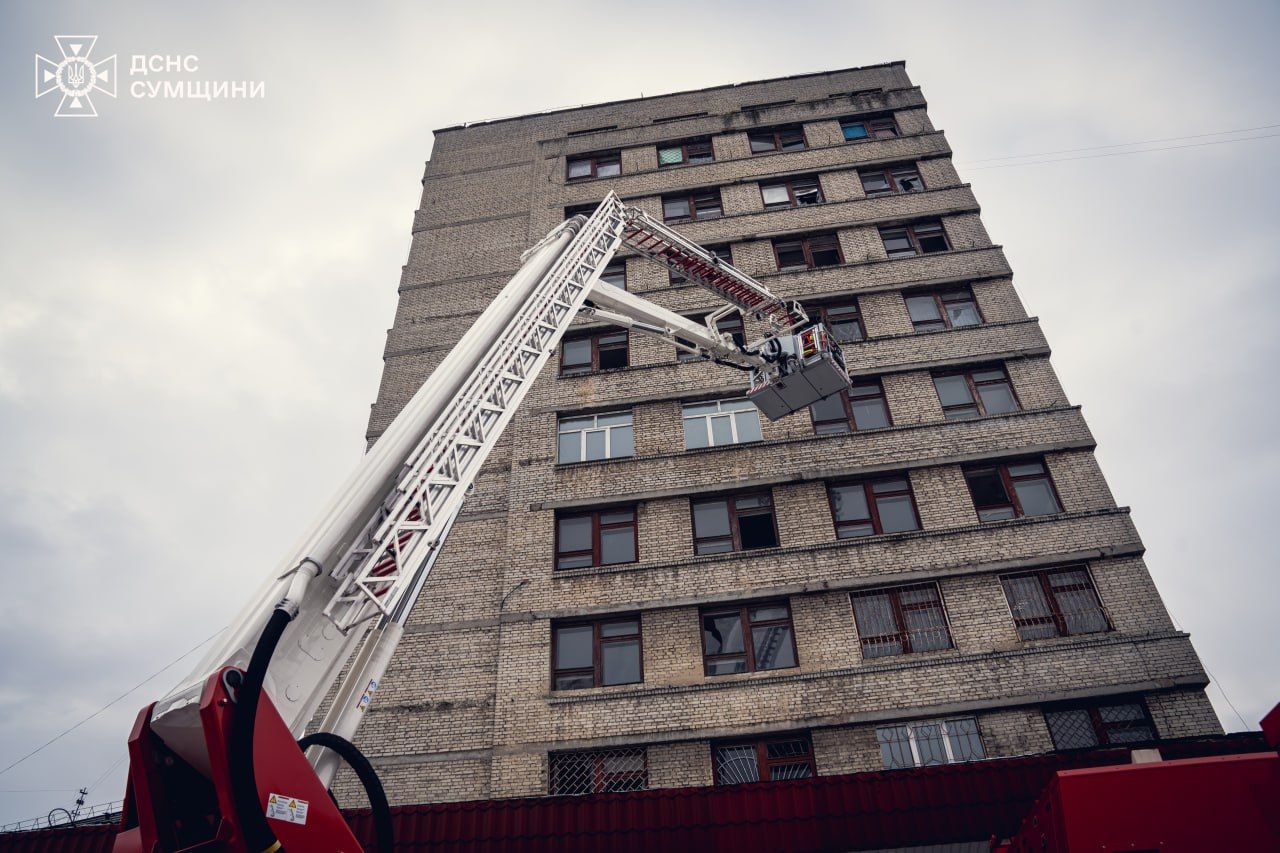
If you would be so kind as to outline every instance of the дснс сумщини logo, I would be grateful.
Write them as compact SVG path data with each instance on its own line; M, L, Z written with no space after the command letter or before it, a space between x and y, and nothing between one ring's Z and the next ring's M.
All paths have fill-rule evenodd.
M35 54L35 97L39 98L57 89L63 94L55 113L55 117L93 117L98 114L89 95L96 91L114 98L116 94L116 54L94 64L89 58L98 36L80 36L54 36L62 55L61 61L53 61L39 54Z

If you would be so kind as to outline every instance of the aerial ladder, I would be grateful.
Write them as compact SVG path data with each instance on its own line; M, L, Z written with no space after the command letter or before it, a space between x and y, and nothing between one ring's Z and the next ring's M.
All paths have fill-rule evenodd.
M350 763L371 797L380 850L390 850L390 813L373 769L351 742L402 637L407 616L426 588L431 569L482 466L575 317L582 312L641 334L654 335L689 353L744 371L746 396L773 420L848 388L850 382L841 350L826 328L727 262L610 193L591 215L568 219L522 255L520 268L368 451L322 515L178 688L140 711L129 740L130 768L122 830L115 843L115 853L202 851L357 851L362 849L327 791L343 761ZM710 290L726 304L699 323L599 279L607 264L622 250L631 250ZM764 337L741 345L716 329L717 320L734 309L766 323ZM301 737L329 694L333 697L315 735Z

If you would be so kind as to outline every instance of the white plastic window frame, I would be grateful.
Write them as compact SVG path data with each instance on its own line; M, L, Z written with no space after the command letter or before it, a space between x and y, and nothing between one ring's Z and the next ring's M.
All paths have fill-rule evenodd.
M634 413L630 409L589 415L579 415L563 417L557 420L556 439L556 464L570 464L619 458L629 458L634 455ZM622 428L632 429L631 453L626 456L613 454L613 431ZM605 455L601 460L587 459L587 434L603 432L605 439ZM561 459L561 436L577 433L579 437L578 446L578 458L573 460ZM630 417L629 423L599 426L600 419L620 416L625 415ZM591 419L591 425L584 425L578 428L565 430L564 425L570 422L581 422Z
M713 447L721 447L754 442L762 440L762 431L760 423L759 409L746 398L734 398L725 400L707 401L685 404L682 408L682 424L685 441L685 450L698 450ZM738 415L745 412L754 413L756 420L756 430L761 436L746 440L740 439L738 425ZM731 440L717 444L711 422L712 418L725 416L729 416ZM688 440L689 421L702 421L701 425L706 441L703 445L691 447ZM709 406L714 403L717 409L713 412L689 414L688 410L693 407ZM731 403L736 408L724 408Z

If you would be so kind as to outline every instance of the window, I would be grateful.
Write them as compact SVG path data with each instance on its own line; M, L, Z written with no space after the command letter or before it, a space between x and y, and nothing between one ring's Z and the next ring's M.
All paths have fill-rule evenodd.
M745 346L745 332L741 314L735 311L719 319L716 324L716 329L721 333L730 335L735 343L740 347ZM680 349L677 352L677 360L681 362L699 361L703 359L699 354ZM699 317L696 321L704 322L705 318Z
M1015 624L1023 641L1103 632L1111 629L1087 569L1081 566L1005 576L1001 580Z
M638 615L579 623L554 625L553 634L553 689L563 690L636 683L642 681L640 623Z
M842 344L863 341L866 337L858 303L855 301L847 303L835 303L807 307L810 318L824 323L836 341Z
M586 336L566 339L561 344L561 355L560 376L578 375L598 371L626 367L628 363L628 337L626 332L609 331Z
M594 202L568 206L565 209L565 219L569 219L578 215L591 216L599 206L600 202Z
M830 396L810 406L811 417L813 422L815 434L822 435L843 434L855 431L887 427L892 424L881 384L878 379L858 379L849 389Z
M603 414L560 418L557 427L557 462L561 464L634 456L633 416L631 411Z
M807 145L802 127L798 125L757 130L748 132L748 140L752 154L764 153L776 151L793 151L806 149Z
M841 127L845 141L853 141L890 138L898 136L898 129L895 121L891 116L873 119L846 119L841 121Z
M700 190L685 194L662 197L664 222L674 222L714 219L722 216L723 212L719 189Z
M943 252L950 250L941 222L935 220L896 228L881 228L880 233L889 258L911 257L919 255Z
M797 239L774 240L773 245L779 271L783 270L832 266L843 263L843 258L835 234L811 236Z
M806 735L740 743L713 746L713 762L716 785L733 785L753 782L811 778L816 774L810 742Z
M1155 741L1158 737L1145 705L1140 701L1124 702L1062 709L1046 710L1044 714L1055 748L1060 751Z
M914 192L923 190L924 186L917 169L914 165L862 170L859 173L862 185L867 196L886 195L901 192Z
M920 530L919 519L908 479L904 475L831 485L828 490L837 538L846 539L871 535Z
M959 420L1018 411L1020 407L1004 367L994 366L955 373L934 375L933 380L946 420Z
M791 208L818 204L825 201L817 175L791 178L785 181L759 184L765 209Z
M556 520L556 569L565 569L613 565L637 562L637 548L636 514L634 508L626 507L560 514Z
M709 676L789 668L797 665L790 611L786 601L707 610L701 613L705 672Z
M722 262L732 264L732 259L731 248L729 244L721 244L713 246L707 246L703 247ZM678 284L686 282L687 278L673 269L669 269L669 280L671 284Z
M965 475L979 518L982 522L1059 513L1062 509L1052 482L1042 461L1022 461L986 466L965 468Z
M567 169L566 176L568 180L581 180L590 178L618 176L621 172L620 163L620 152L615 151L571 157L567 161Z
M917 722L878 728L877 735L885 769L896 769L965 762L986 759L985 751L975 718L967 717L940 721Z
M952 640L937 585L929 583L855 594L851 596L864 659L952 648Z
M743 399L688 404L683 407L682 415L686 450L753 442L762 440L759 411L751 401Z
M626 265L625 260L616 260L607 266L600 276L600 280L623 290L627 290L626 271Z
M637 791L649 788L646 751L642 746L601 750L549 753L549 793L554 796Z
M693 165L713 162L715 158L710 137L703 137L698 139L688 140L682 142L661 144L657 146L658 164L661 167L686 164Z
M970 287L964 287L942 291L904 295L906 306L916 332L934 331L978 325L984 322Z
M779 541L774 519L771 495L767 493L746 494L691 502L695 554L702 555L777 547Z

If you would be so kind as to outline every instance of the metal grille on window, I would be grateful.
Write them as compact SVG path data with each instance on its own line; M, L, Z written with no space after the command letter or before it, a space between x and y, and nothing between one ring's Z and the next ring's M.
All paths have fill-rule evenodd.
M975 719L970 717L938 721L929 721L877 728L877 737L886 769L895 769L963 762L986 759L985 752Z
M649 787L646 752L642 746L612 749L551 753L549 757L549 794L554 795L577 795L645 790Z

